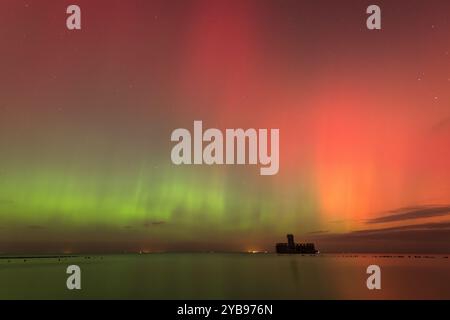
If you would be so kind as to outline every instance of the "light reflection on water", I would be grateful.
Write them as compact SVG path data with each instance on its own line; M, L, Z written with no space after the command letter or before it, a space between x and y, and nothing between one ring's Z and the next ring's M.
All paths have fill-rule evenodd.
M450 259L445 256L386 255L326 255L312 256L261 254L183 254L168 253L164 254L123 255L38 259L0 259L0 299L18 298L33 299L69 299L73 298L92 299L289 299L450 299ZM82 272L82 291L70 291L66 289L66 267L71 264L80 265ZM380 265L382 272L382 290L368 290L366 286L366 267L372 264Z

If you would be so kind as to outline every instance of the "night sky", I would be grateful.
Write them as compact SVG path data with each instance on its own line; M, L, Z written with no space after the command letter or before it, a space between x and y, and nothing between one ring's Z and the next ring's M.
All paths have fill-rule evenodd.
M274 243L284 241L286 232L294 233L297 240L314 240L321 251L409 251L450 252L450 1L249 1L245 0L213 1L97 1L1 0L0 13L0 252L103 252L185 250L274 250ZM258 166L178 166L171 164L171 132L178 127L192 130L193 120L202 120L204 128L280 128L280 170L276 176L260 176ZM382 9L382 30L366 30L366 7L377 3ZM78 4L82 11L82 30L69 31L66 27L67 5Z

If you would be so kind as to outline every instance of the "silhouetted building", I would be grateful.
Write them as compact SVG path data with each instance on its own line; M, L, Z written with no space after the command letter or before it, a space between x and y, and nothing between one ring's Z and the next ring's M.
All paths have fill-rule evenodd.
M288 243L277 243L276 246L276 252L278 253L293 254L315 254L318 252L315 248L314 244L312 243L297 243L297 245L294 241L294 236L291 234L287 234Z
M295 247L294 236L292 234L288 234L287 236L288 242L288 248L291 249L295 249Z

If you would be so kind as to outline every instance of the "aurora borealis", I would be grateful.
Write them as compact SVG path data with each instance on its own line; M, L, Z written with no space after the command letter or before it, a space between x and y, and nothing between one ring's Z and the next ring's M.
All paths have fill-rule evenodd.
M296 234L297 239L315 237L323 250L337 250L326 239L362 230L406 227L428 232L426 237L401 239L395 250L413 250L416 241L430 242L423 250L450 251L450 89L450 3L446 1L375 1L382 9L382 30L366 30L365 25L367 1L171 1L86 1L26 1L4 0L0 5L0 91L0 253L37 252L203 250L272 250L275 242L283 240L287 231ZM170 159L172 130L191 126L194 120L201 120L208 128L280 128L280 170L276 176L260 176L256 166L175 166ZM65 28L65 8L73 2L82 8L82 30L70 31ZM357 240L357 249L385 250L385 243L364 239ZM373 220L396 213L414 211L413 219ZM344 243L350 251L354 243Z

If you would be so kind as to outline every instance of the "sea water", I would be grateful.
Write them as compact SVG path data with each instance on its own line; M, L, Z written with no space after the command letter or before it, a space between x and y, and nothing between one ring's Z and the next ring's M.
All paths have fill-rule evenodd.
M203 299L450 299L450 258L445 255L389 254L343 255L322 254L315 256L303 255L252 254L186 253L158 253L148 254L101 255L42 258L0 259L0 299ZM66 281L69 276L66 272L68 265L78 265L81 270L81 290L67 290ZM368 265L379 265L381 272L381 290L369 290L366 285Z

